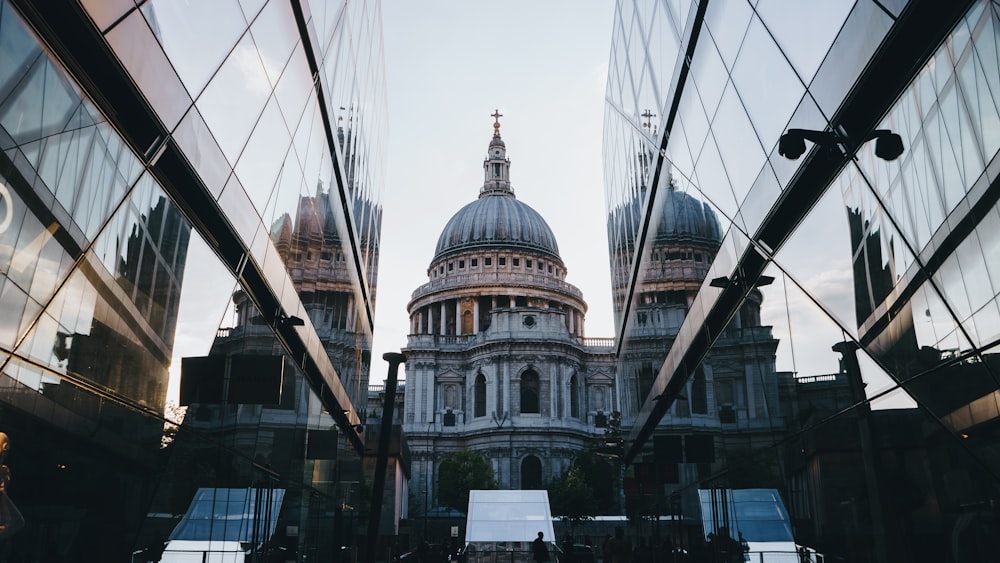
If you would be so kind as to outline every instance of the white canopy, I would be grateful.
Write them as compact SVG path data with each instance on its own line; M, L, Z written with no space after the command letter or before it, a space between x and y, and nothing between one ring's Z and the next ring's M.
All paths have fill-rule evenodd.
M544 533L545 541L550 542L555 540L548 495L546 490L471 490L470 494L466 530L465 543L502 542L529 542L535 539L540 531Z

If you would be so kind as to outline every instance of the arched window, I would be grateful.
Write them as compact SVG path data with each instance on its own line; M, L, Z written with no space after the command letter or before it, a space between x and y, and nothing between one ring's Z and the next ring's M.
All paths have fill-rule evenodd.
M569 388L570 398L570 416L574 418L579 418L579 392L577 375L575 374L571 376Z
M486 410L486 381L485 377L481 372L476 377L474 389L474 417L484 417Z
M534 489L536 490L544 488L542 480L542 467L541 462L537 456L529 455L522 460L521 467L521 489Z
M472 334L475 332L473 324L473 320L474 320L472 311L467 310L462 313L462 319L461 334Z
M524 373L521 378L520 393L520 411L522 414L527 413L539 413L539 376L533 371L529 370Z

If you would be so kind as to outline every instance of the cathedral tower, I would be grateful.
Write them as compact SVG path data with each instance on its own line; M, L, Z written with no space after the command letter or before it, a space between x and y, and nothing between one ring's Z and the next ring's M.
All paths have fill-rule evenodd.
M407 348L404 427L413 457L412 490L427 491L430 504L434 504L438 463L447 455L467 448L483 454L492 464L501 489L539 488L566 470L603 430L595 425L616 407L612 338L585 339L584 323L587 306L579 289L565 281L567 271L551 228L539 213L516 197L510 181L510 163L500 131L499 112L494 112L494 131L483 163L484 179L477 199L461 208L444 226L427 272L429 281L415 290L408 305L410 327Z

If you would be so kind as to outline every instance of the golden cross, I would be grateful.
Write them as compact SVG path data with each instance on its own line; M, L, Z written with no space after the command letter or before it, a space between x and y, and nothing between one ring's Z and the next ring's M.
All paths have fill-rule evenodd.
M499 118L503 116L503 114L500 114L498 109L495 109L495 113L490 115L495 118L495 123L493 126L495 130L494 137L499 137L499 130L500 126L499 122Z

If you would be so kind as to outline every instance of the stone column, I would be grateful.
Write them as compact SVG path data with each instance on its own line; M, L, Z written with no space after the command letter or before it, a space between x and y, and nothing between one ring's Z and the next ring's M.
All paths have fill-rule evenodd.
M443 336L446 335L446 302L442 301L440 304L440 313L439 320L440 324L439 329L439 334Z
M510 364L508 359L504 357L502 369L503 377L503 395L504 409L505 413L508 413L508 417L512 418L511 403L511 385Z
M476 297L473 306L473 334L477 334L479 331L480 323L479 319L480 315L480 301L478 297Z
M550 408L550 413L549 417L553 419L558 417L562 411L558 408L558 403L562 398L562 393L560 392L562 388L562 373L558 361L554 361L548 370L550 374L549 380Z

